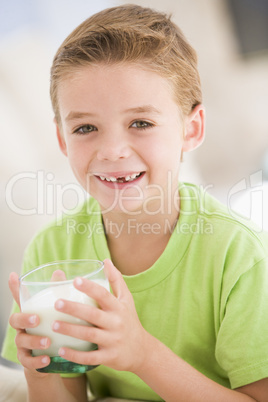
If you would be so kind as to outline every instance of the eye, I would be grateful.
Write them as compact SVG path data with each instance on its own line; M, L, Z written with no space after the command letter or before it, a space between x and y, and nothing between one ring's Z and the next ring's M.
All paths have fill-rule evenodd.
M88 124L86 125L80 126L80 127L74 130L75 135L76 134L83 135L90 133L94 131L97 131L97 128L95 126Z
M130 127L133 127L139 129L144 129L149 128L155 126L151 123L143 120L136 120L136 121L132 123Z

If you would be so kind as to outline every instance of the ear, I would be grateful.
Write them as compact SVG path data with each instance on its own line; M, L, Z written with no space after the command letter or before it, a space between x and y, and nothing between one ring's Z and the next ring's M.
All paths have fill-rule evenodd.
M195 149L202 144L204 139L205 129L205 109L203 105L197 105L192 111L185 119L185 125L184 140L183 144L182 151L187 152L191 151Z
M65 156L68 156L66 143L64 137L58 124L55 118L54 121L54 122L56 126L56 130L57 138L60 149Z

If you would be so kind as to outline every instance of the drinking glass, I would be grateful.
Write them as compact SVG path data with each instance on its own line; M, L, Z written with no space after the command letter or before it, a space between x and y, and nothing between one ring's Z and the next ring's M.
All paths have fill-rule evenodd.
M22 312L39 315L40 323L37 327L26 329L26 333L47 337L51 339L51 344L48 349L44 350L34 349L31 353L35 356L46 354L50 357L51 361L48 366L37 370L37 371L52 373L83 373L96 367L97 366L83 365L68 361L58 355L58 351L60 347L67 347L81 351L89 351L97 349L97 345L90 342L69 336L54 332L52 329L52 323L56 320L63 321L79 325L90 325L89 323L70 315L57 311L54 307L55 302L59 299L64 299L80 303L96 306L96 302L84 293L76 289L73 284L73 280L77 277L83 277L95 282L109 290L109 283L104 273L104 266L103 262L96 260L73 260L57 261L42 265L28 272L20 277L20 302Z

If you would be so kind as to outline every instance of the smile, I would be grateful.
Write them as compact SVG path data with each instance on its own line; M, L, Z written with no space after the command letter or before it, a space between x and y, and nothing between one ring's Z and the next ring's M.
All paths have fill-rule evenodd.
M137 172L139 173L135 173L124 175L114 175L108 176L100 175L96 175L101 181L115 183L127 183L132 182L136 180L142 176L145 172Z

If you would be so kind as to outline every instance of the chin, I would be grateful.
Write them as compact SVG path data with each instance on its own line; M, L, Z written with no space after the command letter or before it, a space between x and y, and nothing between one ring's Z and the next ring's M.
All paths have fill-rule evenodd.
M103 203L99 202L101 206L101 209L103 214L107 213L111 213L122 214L122 216L129 216L134 217L142 214L143 210L143 205L140 201L138 202L132 201L120 202L120 199L119 201L112 203Z

